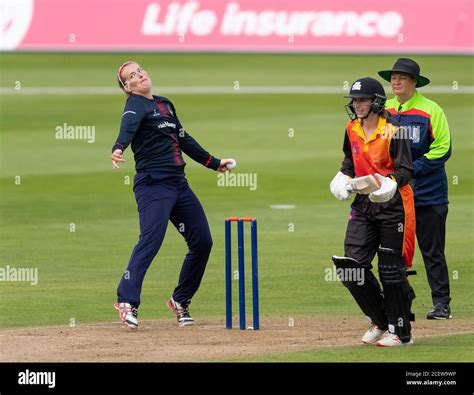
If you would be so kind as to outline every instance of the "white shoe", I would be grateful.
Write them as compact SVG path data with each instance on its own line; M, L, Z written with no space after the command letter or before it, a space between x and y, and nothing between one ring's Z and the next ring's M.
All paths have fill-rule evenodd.
M171 296L167 303L168 308L177 316L177 322L179 327L183 327L193 325L194 321L189 311L189 305L191 301L183 303L176 302Z
M411 337L409 341L410 342L402 342L398 336L394 334L390 333L386 336L386 337L376 342L376 346L389 347L404 346L413 345L413 338Z
M374 344L379 340L381 339L385 332L385 330L381 330L377 325L373 324L372 324L362 338L362 342L366 344L370 344L370 345Z
M120 318L124 324L133 329L138 329L138 321L137 317L138 315L138 311L137 307L133 307L130 303L115 303L114 308L119 312Z

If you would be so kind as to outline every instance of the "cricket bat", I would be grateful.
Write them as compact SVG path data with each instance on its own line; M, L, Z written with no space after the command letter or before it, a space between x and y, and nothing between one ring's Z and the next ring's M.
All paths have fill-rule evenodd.
M374 176L370 175L366 175L368 176L364 176L351 179L349 185L348 183L347 189L353 192L361 194L369 194L379 189L380 185Z

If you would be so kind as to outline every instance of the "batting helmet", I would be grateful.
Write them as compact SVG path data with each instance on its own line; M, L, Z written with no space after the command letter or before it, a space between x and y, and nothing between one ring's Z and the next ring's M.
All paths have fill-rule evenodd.
M357 117L353 107L353 99L360 98L372 98L371 112L378 114L383 113L386 100L387 100L384 89L381 83L375 79L368 77L366 77L356 80L351 87L350 94L343 97L352 99L345 107L351 120ZM363 118L364 119L369 116L370 112Z

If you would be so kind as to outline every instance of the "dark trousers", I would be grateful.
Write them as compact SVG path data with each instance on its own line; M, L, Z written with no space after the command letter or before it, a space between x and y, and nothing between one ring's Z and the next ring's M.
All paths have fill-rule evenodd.
M189 250L184 260L180 274L178 284L173 293L173 298L180 303L190 300L199 288L208 260L212 245L212 240L208 223L203 209L198 199L188 185L184 176L169 178L156 177L149 174L140 173L135 176L134 191L138 206L140 227L140 234L138 242L133 251L127 268L122 277L117 290L118 302L127 302L137 306L140 304L140 295L145 274L155 256L159 250L164 239L169 219L182 235L187 243Z
M440 303L449 304L451 299L450 295L449 276L444 252L445 248L446 219L448 212L448 205L438 205L434 206L420 206L415 208L416 212L416 233L418 244L422 254L428 281L431 289L433 304Z
M401 191L397 192L390 202L384 203L371 203L366 195L358 195L353 203L344 241L345 256L355 259L361 264L370 265L376 254L379 247L389 248L394 250L403 257L407 267L411 267L414 253L415 229L415 213L412 189L406 185Z

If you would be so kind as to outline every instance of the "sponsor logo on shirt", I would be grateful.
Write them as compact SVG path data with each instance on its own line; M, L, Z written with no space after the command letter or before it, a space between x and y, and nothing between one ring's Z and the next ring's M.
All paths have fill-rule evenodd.
M161 129L169 127L176 128L176 124L175 123L167 122L169 121L165 121L161 123L156 126Z
M420 141L420 127L418 126L414 126L413 129L413 139L412 137L413 143L419 143Z
M360 150L359 146L356 141L352 142L352 151L353 155L355 155L359 154Z

